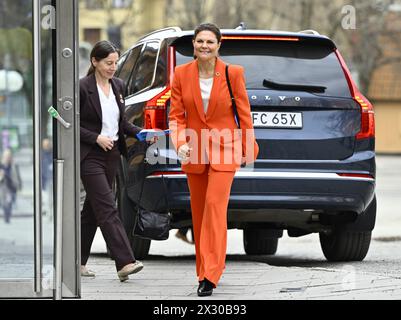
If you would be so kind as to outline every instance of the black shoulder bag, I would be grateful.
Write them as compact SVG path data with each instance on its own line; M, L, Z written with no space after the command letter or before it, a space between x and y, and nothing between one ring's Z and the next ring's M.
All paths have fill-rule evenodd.
M232 88L230 82L228 69L230 65L226 65L225 71L227 84L229 91L232 103L232 107L234 112L234 117L238 127L240 130L240 120L237 109L235 98L233 94Z
M147 210L141 207L141 202L146 176L144 174L141 189L140 196L138 201L137 210L136 222L134 231L134 235L140 236L140 237L152 240L167 240L169 236L170 224L171 219L170 208L167 195L167 191L163 174L162 176L162 180L164 192L168 210L166 213L156 212ZM144 166L144 172L145 174L145 164Z

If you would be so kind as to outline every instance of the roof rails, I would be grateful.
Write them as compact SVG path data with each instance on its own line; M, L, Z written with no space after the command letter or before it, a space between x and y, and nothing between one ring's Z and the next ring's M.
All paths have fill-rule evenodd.
M311 29L306 30L298 31L298 33L302 33L316 35L320 35L319 32L316 31Z
M235 30L246 30L247 28L245 22L241 22L238 27L235 28Z
M177 27L166 27L168 28L159 29L149 33L143 36L136 41L138 41L142 40L154 34L170 31L175 32L181 32L182 30L181 28Z

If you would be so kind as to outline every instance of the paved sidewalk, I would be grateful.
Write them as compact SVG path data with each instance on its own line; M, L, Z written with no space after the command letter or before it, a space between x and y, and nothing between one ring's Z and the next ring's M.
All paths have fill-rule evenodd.
M338 300L378 300L401 299L401 279L398 266L401 261L401 242L390 242L372 241L371 248L364 262L348 263L328 263L321 252L317 235L310 235L300 238L289 238L285 236L279 241L279 250L275 256L246 256L241 247L242 241L241 232L237 230L230 230L226 269L217 288L211 297L199 298L196 294L197 285L195 271L195 257L193 253L193 247L175 238L172 232L168 241L156 243L151 250L149 259L144 261L144 268L141 272L130 277L129 281L122 283L117 278L113 261L104 254L92 254L87 265L97 273L96 278L82 278L82 299L87 300L105 299L110 300L195 300L199 301L222 300L287 300L291 299L308 300ZM388 260L385 265L383 257Z
M244 261L227 261L227 269L212 296L200 299L196 293L197 286L193 270L194 262L182 259L166 260L154 260L146 261L146 267L132 279L124 283L120 283L113 272L110 263L97 257L95 261L98 276L93 279L83 279L82 284L82 300L196 300L200 301L209 300L289 300L298 299L319 300L323 299L336 300L376 300L401 299L401 280L373 274L358 273L356 282L347 282L347 277L351 279L353 275L335 269L292 267L276 267L263 263Z
M377 188L378 210L376 224L373 234L373 239L368 255L362 263L328 263L322 254L317 233L299 238L290 238L285 235L279 242L279 248L276 256L246 256L242 244L242 232L238 230L228 230L227 268L213 296L204 300L217 299L238 300L259 299L401 299L401 278L399 274L401 258L401 156L377 156ZM98 276L94 279L82 279L82 299L105 299L164 300L199 299L196 295L196 281L194 247L179 240L174 235L176 230L172 230L168 241L152 242L149 259L144 261L145 269L124 284L117 280L113 262L105 254L105 245L100 234L97 234L88 265L97 272Z
M376 225L373 234L373 240L367 257L362 263L350 264L328 264L321 251L317 234L299 238L289 238L285 236L280 240L278 254L273 257L245 256L242 243L242 232L238 230L229 230L227 268L218 287L211 298L204 298L203 301L214 299L240 300L257 299L401 299L401 278L399 274L399 267L401 261L401 188L401 156L377 156L377 188L378 210ZM167 241L152 242L149 259L144 261L145 269L123 284L118 281L113 262L105 254L106 250L104 242L98 233L95 240L88 266L96 271L97 277L93 279L82 278L82 300L111 299L156 300L191 300L199 299L196 295L196 281L194 247L176 238L173 229ZM5 253L19 246L32 246L33 232L32 207L32 163L28 153L21 153L18 159L24 179L24 188L18 199L11 225L5 225L0 221L0 238L6 242ZM45 242L51 249L53 221L45 219Z

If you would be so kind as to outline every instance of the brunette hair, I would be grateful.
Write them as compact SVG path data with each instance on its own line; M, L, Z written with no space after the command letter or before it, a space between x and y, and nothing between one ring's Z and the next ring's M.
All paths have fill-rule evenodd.
M220 29L214 24L212 23L203 23L196 27L195 31L194 29L194 34L193 41L201 31L210 31L214 33L218 41L218 43L220 43L222 37Z
M91 65L88 71L87 75L91 75L95 72L95 68L93 64L92 63L92 58L95 58L96 62L106 58L112 53L118 53L119 57L120 56L120 52L118 48L112 43L108 41L104 40L96 43L91 52L90 57L90 61Z

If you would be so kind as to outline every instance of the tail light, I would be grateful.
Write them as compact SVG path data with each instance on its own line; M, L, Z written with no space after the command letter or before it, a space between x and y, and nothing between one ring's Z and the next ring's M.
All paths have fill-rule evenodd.
M361 108L361 128L357 135L356 136L357 139L361 139L372 138L375 136L375 129L374 112L372 104L362 95L361 94L359 95L355 95L354 99L357 101Z
M171 97L171 92L170 88L168 88L147 102L144 108L144 127L147 129L160 129L164 130L167 129L167 106L169 101Z
M290 37L270 36L255 36L251 35L247 36L224 35L223 37L222 35L222 40L255 40L274 41L299 41L299 38L297 37Z
M368 100L368 99L361 94L356 86L355 82L352 79L351 74L344 60L337 49L335 52L339 60L344 72L350 88L351 93L355 100L360 105L361 109L361 127L359 132L357 133L356 138L358 139L375 138L375 131L374 110L373 106Z

